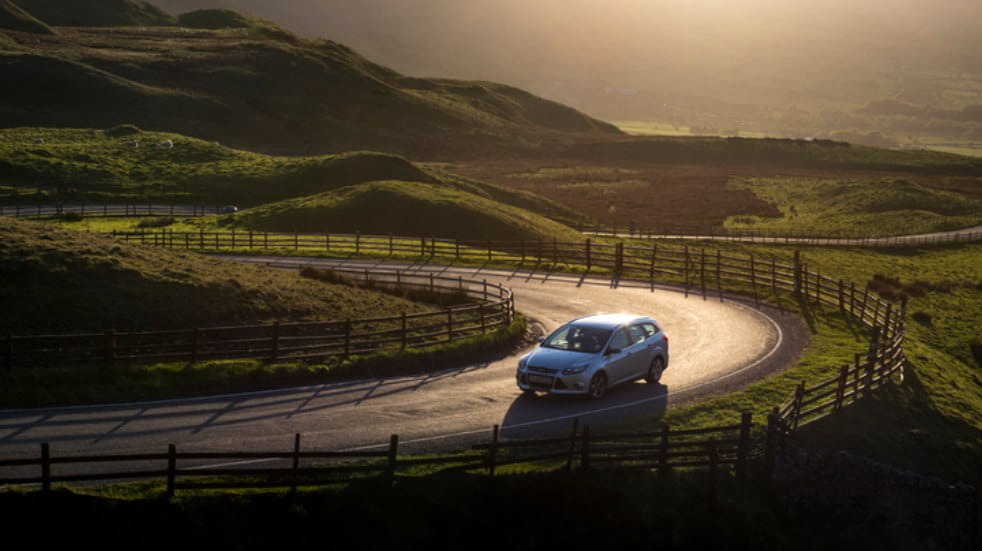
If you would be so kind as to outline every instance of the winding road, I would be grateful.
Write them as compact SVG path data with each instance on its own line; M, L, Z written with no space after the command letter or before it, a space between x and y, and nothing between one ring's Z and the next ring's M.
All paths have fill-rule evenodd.
M259 257L231 257L239 261L294 265L301 263L322 266L380 266L466 276L501 282L515 290L516 308L548 332L571 318L600 311L631 311L654 316L671 338L671 363L660 384L633 383L612 389L600 402L561 396L523 397L513 381L518 358L528 347L495 359L437 373L191 399L115 405L0 411L0 458L37 457L39 442L50 442L52 454L160 453L172 442L184 451L285 450L292 447L294 433L302 433L304 449L352 450L387 446L389 434L400 434L400 449L414 453L456 449L475 441L486 441L493 424L501 424L504 438L567 431L574 416L595 426L653 413L708 394L730 390L790 365L806 345L809 332L795 316L766 307L759 311L737 297L685 297L680 289L632 282L521 270L505 270L372 261Z

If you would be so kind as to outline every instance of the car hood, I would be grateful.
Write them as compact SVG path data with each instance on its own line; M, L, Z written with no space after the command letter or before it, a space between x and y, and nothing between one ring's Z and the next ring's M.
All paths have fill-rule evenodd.
M539 347L530 354L526 363L526 366L542 367L552 369L561 369L590 362L598 356L598 353L587 353L570 351Z

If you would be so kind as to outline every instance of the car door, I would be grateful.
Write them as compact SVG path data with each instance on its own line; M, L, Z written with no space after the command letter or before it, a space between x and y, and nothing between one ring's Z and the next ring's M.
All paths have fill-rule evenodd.
M632 342L628 328L621 328L614 333L608 346L608 352L605 363L605 368L608 375L608 381L610 385L616 384L631 377L633 374L635 360L632 348Z
M653 348L651 342L648 338L649 335L641 324L636 324L629 327L629 332L632 342L630 349L631 356L632 373L635 379L645 375L649 366L653 353Z

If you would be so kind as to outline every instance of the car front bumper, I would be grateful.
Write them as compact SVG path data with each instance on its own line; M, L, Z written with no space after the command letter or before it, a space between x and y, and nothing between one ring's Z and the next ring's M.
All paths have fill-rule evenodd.
M589 386L588 382L584 380L583 375L572 375L568 376L554 375L544 375L519 371L516 375L516 382L518 387L524 391L535 391L546 392L556 394L587 394Z

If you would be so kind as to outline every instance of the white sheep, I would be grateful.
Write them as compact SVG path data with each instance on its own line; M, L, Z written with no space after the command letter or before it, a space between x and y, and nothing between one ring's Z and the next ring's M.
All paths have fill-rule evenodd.
M43 138L37 138L32 142L36 145L42 145L45 143Z
M171 139L167 139L163 141L158 143L157 146L158 149L170 149L174 147L174 143Z

